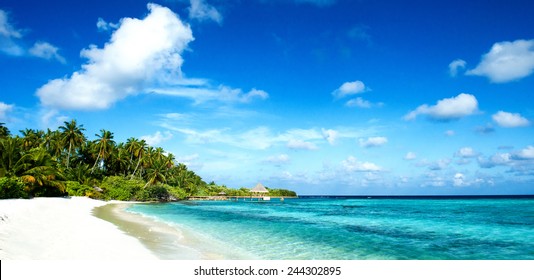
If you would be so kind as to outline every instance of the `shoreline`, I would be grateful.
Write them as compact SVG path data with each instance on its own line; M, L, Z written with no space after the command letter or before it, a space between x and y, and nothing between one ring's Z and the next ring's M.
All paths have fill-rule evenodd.
M139 240L128 235L119 229L115 225L93 216L92 212L95 207L103 206L112 203L103 201L94 200L84 197L67 197L63 198L44 198L0 200L0 260L158 260L157 256L142 244Z
M238 252L218 241L207 238L200 233L186 229L176 224L170 224L139 214L125 210L135 202L93 200L85 197L64 197L58 198L9 199L0 200L0 260L226 260L257 259L257 257Z
M103 206L97 207L93 209L93 215L98 218L111 223L118 227L122 232L139 240L144 246L155 254L159 259L166 260L226 260L257 259L256 257L229 251L230 248L226 247L218 242L204 238L199 233L188 230L175 224L171 225L140 214L130 212L126 210L132 203L110 203Z

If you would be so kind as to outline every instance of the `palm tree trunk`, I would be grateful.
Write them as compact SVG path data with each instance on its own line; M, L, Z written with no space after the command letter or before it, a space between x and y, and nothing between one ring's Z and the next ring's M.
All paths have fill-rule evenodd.
M67 157L67 170L69 167L70 157L72 145L72 142L69 142L69 149Z

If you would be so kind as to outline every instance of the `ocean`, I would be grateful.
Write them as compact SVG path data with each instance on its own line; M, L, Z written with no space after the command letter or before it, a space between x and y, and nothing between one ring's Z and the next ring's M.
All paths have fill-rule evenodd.
M127 211L143 215L195 233L196 237L209 243L217 244L235 253L241 253L252 259L285 260L446 260L534 260L534 196L518 197L303 197L296 199L275 200L262 202L253 201L192 201L152 204L134 204Z

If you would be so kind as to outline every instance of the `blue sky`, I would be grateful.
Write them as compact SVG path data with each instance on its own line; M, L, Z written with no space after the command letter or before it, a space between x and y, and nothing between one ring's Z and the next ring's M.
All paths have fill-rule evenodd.
M293 189L302 194L534 194L534 188L534 91L534 4L529 1L411 1L279 0L221 1L216 0L118 1L93 1L82 3L55 0L45 1L3 0L0 4L0 118L14 134L23 128L54 129L67 120L74 119L83 124L90 139L101 129L113 131L118 142L133 137L141 138L172 153L206 180L234 187L250 187L259 181L270 187Z

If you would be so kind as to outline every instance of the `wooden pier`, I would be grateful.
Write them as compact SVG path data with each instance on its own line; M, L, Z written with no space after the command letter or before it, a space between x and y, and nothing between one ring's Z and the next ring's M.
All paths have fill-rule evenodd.
M277 200L284 201L284 199L294 199L299 197L297 196L228 196L224 195L226 196L193 196L186 198L189 200L193 200L216 201L264 201Z

